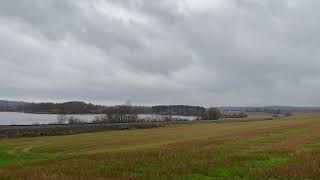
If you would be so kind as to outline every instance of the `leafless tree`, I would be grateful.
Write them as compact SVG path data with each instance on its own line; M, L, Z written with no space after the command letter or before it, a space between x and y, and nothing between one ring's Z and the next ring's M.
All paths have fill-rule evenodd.
M203 119L208 120L218 120L220 118L221 114L220 110L218 108L210 107L210 109L209 107L204 115L206 117L203 117Z
M104 113L106 114L95 117L94 121L92 122L97 123L131 123L138 122L139 120L138 116L133 110L133 106L131 103L131 101L127 101L125 104L118 106L116 106L109 110Z
M67 116L64 114L59 114L57 117L57 123L60 124L65 124L67 121Z
M85 123L85 122L79 119L72 116L68 118L68 124L81 124Z

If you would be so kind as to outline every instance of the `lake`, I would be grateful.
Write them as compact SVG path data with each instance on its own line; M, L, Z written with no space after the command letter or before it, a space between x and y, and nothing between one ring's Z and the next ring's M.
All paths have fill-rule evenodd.
M21 125L42 124L51 124L57 122L57 115L55 114L31 114L27 113L7 112L0 112L0 125ZM91 122L97 115L96 114L82 115L76 114L74 115L67 115L68 117L72 116L87 122ZM159 119L163 116L159 115L140 114L138 118L146 118ZM184 116L173 116L173 118L181 119L194 120L196 119L196 117Z

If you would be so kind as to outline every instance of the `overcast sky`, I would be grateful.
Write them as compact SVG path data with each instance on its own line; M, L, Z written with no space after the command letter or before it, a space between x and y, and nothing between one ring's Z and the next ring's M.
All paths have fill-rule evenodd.
M210 106L241 105L277 105L320 106L320 0L314 0L31 0L0 0L0 99L35 101L58 101L79 100L107 104L118 104L130 99L135 104L186 104Z

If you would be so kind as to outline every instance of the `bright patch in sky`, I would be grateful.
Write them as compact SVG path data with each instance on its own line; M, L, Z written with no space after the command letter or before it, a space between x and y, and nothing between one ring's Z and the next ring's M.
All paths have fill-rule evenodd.
M177 2L180 10L184 12L189 11L194 12L198 12L214 10L220 7L223 2L223 0L179 0L173 2Z

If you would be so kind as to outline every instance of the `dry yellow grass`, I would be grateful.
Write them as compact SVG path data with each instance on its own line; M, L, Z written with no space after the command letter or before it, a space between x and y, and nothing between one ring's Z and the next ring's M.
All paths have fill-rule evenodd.
M213 123L204 123L184 125L174 125L166 127L153 129L118 131L51 137L45 137L10 139L0 140L0 179L141 179L303 179L307 178L316 179L320 174L320 122L320 114L303 114L290 117L268 121L263 121L219 124Z

